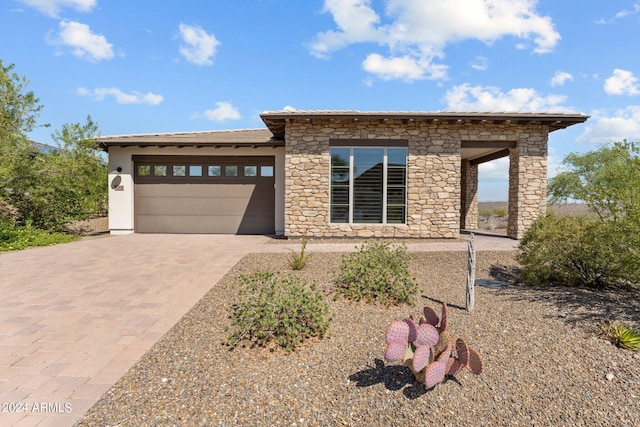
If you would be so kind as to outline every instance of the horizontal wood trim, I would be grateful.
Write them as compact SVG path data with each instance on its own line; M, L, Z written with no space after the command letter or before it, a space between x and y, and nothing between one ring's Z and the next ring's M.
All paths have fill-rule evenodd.
M517 143L514 141L462 141L461 146L462 149L469 148L501 148L510 149L515 148Z
M275 166L275 156L190 156L186 155L182 156L178 155L133 155L132 160L137 164L153 164L182 165L192 165L196 164L209 165L256 165L260 166L265 165Z
M510 152L510 150L509 149L505 149L494 153L470 160L470 165L474 166L483 163L501 158L508 156L509 156Z

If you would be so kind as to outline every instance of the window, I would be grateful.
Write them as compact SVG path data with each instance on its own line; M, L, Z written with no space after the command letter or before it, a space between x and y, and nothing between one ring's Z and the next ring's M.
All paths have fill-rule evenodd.
M186 166L180 165L182 166L174 165L173 168L173 176L176 177L182 177L186 176Z
M158 165L154 166L154 176L159 177L165 177L167 174L167 166L163 165Z
M225 176L238 176L238 166L224 166Z
M202 176L202 166L200 165L190 165L189 168L189 176L198 176L196 177Z
M140 176L150 176L151 172L151 166L149 165L138 165L137 172L139 177Z
M273 177L274 171L273 166L261 166L260 169L260 175L263 177Z
M404 224L406 220L406 170L407 148L402 148L331 147L331 195L330 212L331 222L338 223Z
M244 166L244 176L249 177L253 177L257 176L257 166Z
M208 166L208 176L221 176L221 166Z

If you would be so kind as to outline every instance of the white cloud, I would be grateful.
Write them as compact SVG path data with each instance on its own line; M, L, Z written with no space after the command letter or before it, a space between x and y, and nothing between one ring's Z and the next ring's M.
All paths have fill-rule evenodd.
M295 107L288 105L286 106L282 109L283 111L294 112L298 110Z
M118 104L134 104L157 105L161 103L164 99L163 96L149 92L145 94L140 92L135 91L131 93L126 93L115 87L107 88L97 88L92 90L82 87L77 90L78 94L82 96L89 96L98 101L103 101L108 96L112 96Z
M180 36L184 44L181 45L179 50L181 55L188 61L196 65L205 66L213 65L212 57L216 54L217 48L221 43L216 38L213 34L207 34L201 27L182 24L179 24Z
M467 84L452 87L448 90L443 100L447 105L447 109L453 111L496 112L537 112L546 111L565 112L570 110L560 105L566 101L566 97L561 95L541 95L533 88L518 88L503 92L498 88L486 86L472 86Z
M446 78L446 65L434 64L423 58L416 58L409 55L405 55L400 57L393 57L385 58L378 54L372 52L363 62L362 66L368 72L375 75L384 80L389 80L400 79L410 81L423 78L426 75L434 79Z
M640 2L636 2L631 9L624 9L616 13L614 17L610 19L601 19L596 22L598 24L609 24L619 19L622 19L628 16L640 13Z
M222 101L220 102L216 102L216 108L207 110L204 112L204 116L208 119L214 121L237 120L241 118L239 111L228 102Z
M560 38L549 17L540 16L536 11L537 0L457 0L453 1L399 0L386 0L384 14L389 23L383 23L380 15L373 9L371 0L325 0L324 11L332 14L338 29L317 34L310 46L310 52L317 57L326 58L332 52L356 43L375 43L387 49L386 57L377 52L369 53L363 63L365 70L384 79L395 78L409 80L429 78L439 79L446 77L446 66L434 62L444 57L444 48L451 43L466 40L479 40L489 44L508 35L533 42L535 52L544 53L552 50Z
M488 68L488 58L487 58L483 56L477 56L471 64L471 67L476 70L481 71L486 71Z
M482 174L481 179L498 180L509 180L509 155L489 162L482 163L478 166L479 170L479 174Z
M56 37L49 39L50 44L70 47L73 55L94 62L112 59L114 55L113 47L104 36L93 33L88 25L73 21L62 21L60 24L60 31Z
M626 108L612 112L600 110L593 112L591 117L583 133L576 138L577 143L590 144L603 144L626 139L633 141L640 141L640 106L627 106Z
M567 81L571 81L573 80L573 76L569 73L561 71L556 71L556 72L551 80L551 86L563 86Z
M605 80L604 89L608 95L640 95L640 89L638 85L638 80L631 71L619 69L615 69L612 76Z
M57 18L61 10L65 8L69 8L81 12L89 12L97 5L97 0L16 0L21 3L34 8L42 13L54 18Z

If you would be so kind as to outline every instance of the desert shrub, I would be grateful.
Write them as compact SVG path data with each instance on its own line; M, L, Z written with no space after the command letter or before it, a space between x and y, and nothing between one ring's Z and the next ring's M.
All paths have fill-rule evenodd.
M301 242L301 247L300 252L295 252L297 251L292 250L288 261L290 267L294 270L302 270L306 266L307 262L311 256L310 254L306 253L307 240L306 235L303 235Z
M358 301L363 300L368 302L377 301L388 304L410 303L412 298L417 294L417 284L410 274L409 269L410 256L405 245L392 246L385 242L364 243L357 252L348 255L343 258L339 271L334 280L337 287L337 294L349 299Z
M615 345L624 349L636 351L640 351L640 332L616 322L608 322L602 326L602 334Z
M478 211L478 216L481 217L500 217L498 218L507 217L508 215L508 210L505 208L480 208Z
M4 222L4 223L12 226L17 223L19 217L19 213L17 209L9 203L1 199L0 200L0 222Z
M640 258L638 250L638 226L631 221L602 221L592 217L582 216L558 216L551 214L538 219L526 233L519 245L518 260L522 267L521 282L533 285L554 284L572 286L602 287L620 285L637 285L640 281Z
M330 322L329 308L320 292L316 290L316 285L290 276L267 272L258 272L253 274L240 276L240 284L237 301L232 305L232 326L226 330L231 333L227 340L228 346L235 347L243 340L249 341L252 345L264 346L272 342L289 352L296 349L304 340L313 337L323 337L328 329Z
M48 246L60 243L70 242L78 239L79 237L61 233L52 233L34 228L29 224L23 227L15 227L4 221L0 221L0 252L24 249L29 247L42 246Z
M505 208L498 208L494 210L494 215L498 217L507 217L508 215L508 210Z

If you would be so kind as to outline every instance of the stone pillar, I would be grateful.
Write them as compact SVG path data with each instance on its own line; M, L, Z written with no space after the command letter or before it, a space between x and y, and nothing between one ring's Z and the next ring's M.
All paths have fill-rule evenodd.
M546 211L547 165L547 133L540 133L529 137L524 144L518 143L515 149L510 149L508 222L507 235L515 239L521 239L526 231L540 215L544 215Z
M478 164L472 165L469 160L462 160L461 165L461 203L460 228L474 230L478 228Z

